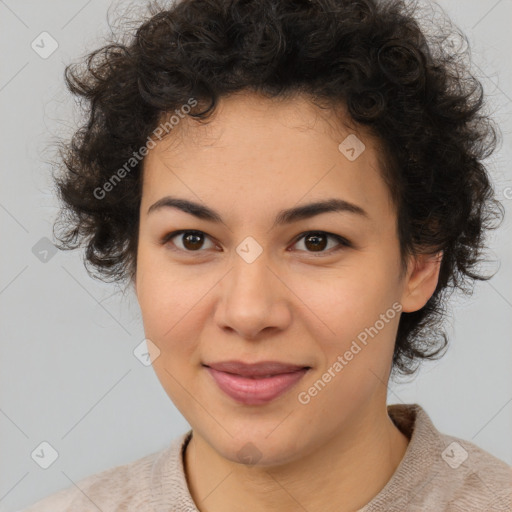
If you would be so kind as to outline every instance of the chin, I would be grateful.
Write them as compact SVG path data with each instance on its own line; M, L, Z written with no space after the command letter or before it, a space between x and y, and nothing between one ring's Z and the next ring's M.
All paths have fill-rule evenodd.
M254 428L252 434L250 429L241 429L240 432L231 436L223 434L222 439L206 439L212 447L220 456L230 461L248 466L260 466L260 467L281 465L292 461L299 458L297 442L292 440L297 439L299 435L290 432L283 428L281 432L278 432L279 428L275 429L278 422L274 425L274 431L271 429L258 429Z

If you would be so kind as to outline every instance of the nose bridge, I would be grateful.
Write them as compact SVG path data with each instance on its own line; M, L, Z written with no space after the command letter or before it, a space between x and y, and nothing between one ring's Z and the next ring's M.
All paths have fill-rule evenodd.
M233 268L229 275L229 285L227 291L227 298L240 305L246 304L251 307L261 308L267 306L273 291L273 287L269 278L273 276L269 269L269 261L266 253L262 250L255 258L252 247L246 254L247 257L239 254L240 247L245 248L242 245L237 248L237 253L233 259Z
M257 247L247 240L247 246L244 242L237 247L237 254L233 254L233 263L231 271L225 276L226 281L223 287L222 307L218 309L217 319L219 323L236 331L243 337L256 337L258 332L268 327L283 327L289 318L282 294L283 290L270 268L270 261L263 249L256 251Z
M267 280L270 272L268 268L269 264L269 251L265 249L253 236L246 236L235 248L235 252L232 259L234 268L231 273L231 287L235 287L230 291L237 293L242 292L242 296L245 295L243 288L247 288L247 293L252 294L258 291L259 285Z

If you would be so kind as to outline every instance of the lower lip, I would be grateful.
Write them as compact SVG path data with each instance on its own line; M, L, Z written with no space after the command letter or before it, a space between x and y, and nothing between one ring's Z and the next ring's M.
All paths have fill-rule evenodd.
M221 390L235 400L243 404L250 405L258 405L268 403L283 394L298 382L305 374L309 370L306 368L290 373L281 374L270 377L252 379L229 373L215 370L207 366L207 369Z

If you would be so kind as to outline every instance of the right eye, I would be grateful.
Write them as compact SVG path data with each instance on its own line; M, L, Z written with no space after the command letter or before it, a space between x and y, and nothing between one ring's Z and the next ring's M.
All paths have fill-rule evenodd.
M210 238L204 232L196 230L179 230L167 234L161 239L160 244L165 245L172 244L171 249L189 253L198 252L203 248L205 237ZM177 243L171 240L177 238ZM211 247L214 247L213 243Z

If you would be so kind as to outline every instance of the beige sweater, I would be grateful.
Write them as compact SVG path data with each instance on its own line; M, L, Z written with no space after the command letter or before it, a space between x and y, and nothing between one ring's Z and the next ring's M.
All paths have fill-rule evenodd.
M410 440L407 450L399 466L386 485L370 502L357 512L444 512L512 512L512 468L470 442L442 434L435 428L426 412L417 404L388 406L389 415L397 426ZM111 512L115 511L158 512L199 512L187 486L183 465L183 452L193 432L189 431L172 441L168 448L127 464L115 467L83 479L77 485L54 494L34 504L22 512Z

